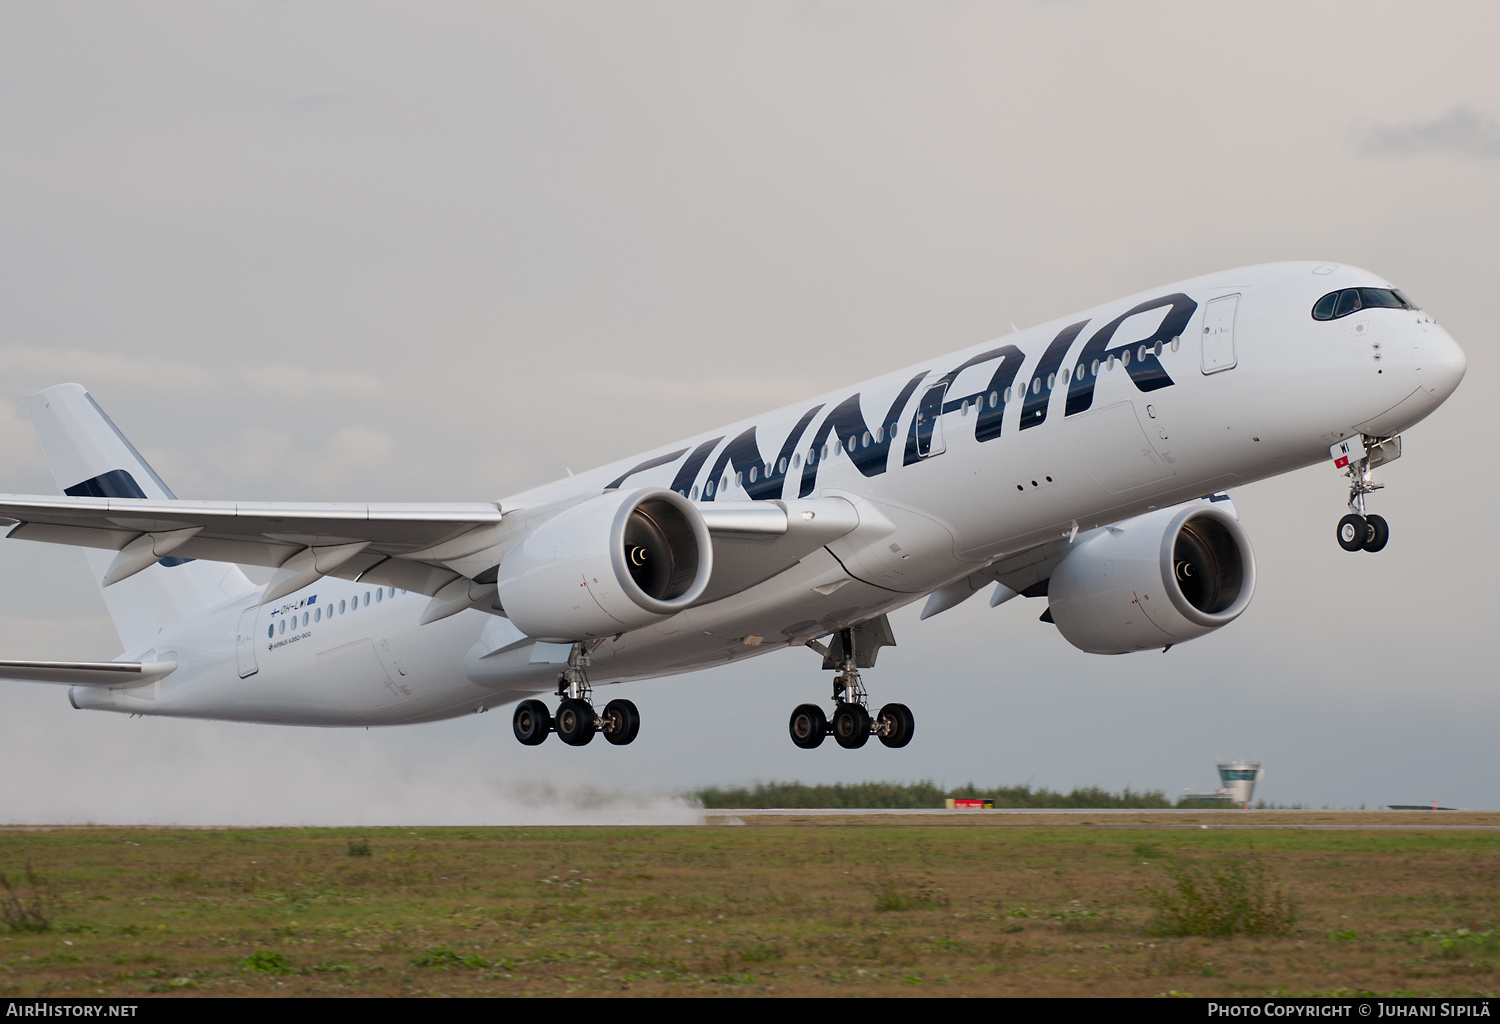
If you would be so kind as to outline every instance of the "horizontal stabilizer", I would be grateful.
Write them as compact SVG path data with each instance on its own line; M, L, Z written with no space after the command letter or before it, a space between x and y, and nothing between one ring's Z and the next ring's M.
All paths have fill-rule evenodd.
M0 679L7 679L68 685L111 687L125 687L149 683L166 676L177 668L176 661L138 662L77 662L55 661L10 661L0 661Z

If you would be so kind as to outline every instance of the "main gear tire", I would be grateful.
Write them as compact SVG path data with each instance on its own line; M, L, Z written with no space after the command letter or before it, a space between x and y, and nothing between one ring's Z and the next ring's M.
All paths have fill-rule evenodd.
M534 746L544 742L552 730L552 718L545 704L538 700L524 700L517 705L513 718L513 730L518 741L525 745Z
M855 704L840 704L835 712L831 722L833 735L837 744L846 749L856 749L865 745L871 734L871 723L869 714L863 706Z
M561 702L554 717L555 729L560 739L571 746L582 746L588 744L596 733L596 717L593 709L586 701L570 698Z
M793 712L789 724L790 736L795 745L803 749L812 749L821 745L828 731L828 724L825 714L819 706L811 704L799 705Z
M912 739L914 732L914 716L906 704L892 703L882 707L876 717L876 733L881 742L889 748L898 748L906 746Z
M638 709L632 701L625 699L614 699L607 704L601 717L603 721L603 733L606 740L613 745L627 745L635 739L639 731L640 717Z

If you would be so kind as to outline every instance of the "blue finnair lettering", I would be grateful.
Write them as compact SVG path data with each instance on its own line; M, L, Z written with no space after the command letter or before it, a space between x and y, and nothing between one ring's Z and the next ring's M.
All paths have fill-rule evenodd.
M796 447L811 421L823 407L820 403L804 412L788 435L775 459L768 463L763 461L756 435L756 427L752 426L732 440L718 456L708 477L709 485L722 490L721 485L714 482L726 479L723 475L727 465L741 477L746 494L753 500L766 500L781 497L785 482Z
M864 477L871 477L887 472L888 455L892 440L899 432L899 423L905 407L927 372L923 371L907 382L892 402L882 422L872 429L865 421L861 409L861 393L855 393L837 405L825 418L815 434L803 470L798 496L805 497L815 489L818 469L822 462L822 450L832 434L834 444L846 450L852 462Z
M675 461L687 452L687 449L682 449L644 461L629 470L606 485L604 491L618 489L628 477L656 467L669 464Z
M1047 348L1034 371L1031 383L1027 386L1020 419L1020 430L1039 426L1044 422L1056 382L1056 375L1068 350L1089 321L1081 321L1063 329Z
M1103 325L1084 343L1071 370L1064 370L1070 351L1090 321L1086 319L1064 327L1046 347L1028 379L1016 382L1027 356L1016 344L1004 344L971 357L924 388L905 436L903 465L911 465L944 452L936 429L943 415L972 406L975 412L974 438L981 443L1001 437L1010 395L1021 402L1018 429L1031 429L1045 422L1054 392L1067 387L1066 417L1091 408L1098 375L1110 359L1119 359L1139 391L1150 392L1174 385L1153 349L1181 336L1199 304L1180 292L1141 302ZM898 392L881 422L872 427L863 418L861 393L855 393L837 403L816 429L803 461L797 497L806 498L816 490L818 470L831 443L844 451L862 475L871 478L888 471L890 450L914 395L930 373L926 370L912 377ZM736 474L751 500L781 498L800 441L822 406L806 410L787 436L775 460L765 461L753 425L723 446L701 488L703 501L718 498L729 478L725 471ZM605 490L619 488L630 476L688 457L675 474L670 488L687 496L709 456L723 440L722 436L698 444L643 461L605 486ZM1165 308L1164 318L1148 338L1112 345L1116 331L1131 317ZM970 395L949 396L951 385L966 369L996 360L988 385Z
M1065 416L1071 416L1089 409L1092 404L1095 385L1101 365L1112 357L1121 359L1130 378L1142 392L1149 392L1170 386L1174 383L1151 350L1158 341L1164 344L1181 335L1198 304L1182 292L1140 303L1101 327L1084 346L1079 356L1068 393ZM1170 305L1160 325L1148 338L1110 347L1110 343L1121 324L1130 317ZM1138 349L1132 359L1131 349Z

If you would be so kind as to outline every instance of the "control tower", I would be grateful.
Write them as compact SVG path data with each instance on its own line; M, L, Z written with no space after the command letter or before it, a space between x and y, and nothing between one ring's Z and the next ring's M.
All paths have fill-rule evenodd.
M1261 761L1221 761L1216 763L1221 784L1217 792L1222 796L1242 807L1248 807L1252 799L1255 786L1263 777L1263 769Z
M1248 807L1252 799L1255 786L1265 776L1261 761L1217 761L1216 765L1221 785L1212 792L1204 793L1185 792L1182 799L1208 801L1215 800L1229 802L1241 807Z

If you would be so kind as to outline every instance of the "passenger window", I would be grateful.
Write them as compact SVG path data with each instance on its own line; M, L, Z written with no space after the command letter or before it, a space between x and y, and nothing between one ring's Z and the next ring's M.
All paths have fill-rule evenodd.
M305 627L309 625L310 621L310 613L304 612L301 619L302 625Z
M368 606L370 602L370 594L368 591L363 594L363 605Z
M1335 318L1342 317L1359 310L1361 306L1359 295L1357 289L1347 289L1339 293L1337 308L1335 314Z
M314 617L313 621L317 622L321 621L322 614L321 607L316 609L314 613Z
M275 633L275 629L274 625L272 626L268 626L268 638L273 637Z
M743 473L736 473L735 478L735 484L738 488L743 486Z
M339 614L344 614L346 609L346 604L344 600L340 600L338 607Z
M794 454L792 462L792 468L795 469L800 468L801 463L800 454Z
M278 629L280 634L284 635L285 631L286 621L287 620L283 619L278 623Z
M1056 374L1050 372L1046 382L1046 386L1049 391L1055 387L1056 379Z
M377 588L374 593L375 600L377 603L381 602L383 594L383 588Z
M999 397L998 392L992 391L989 396L989 407L993 409L998 405Z
M784 474L787 470L787 459L783 457L778 464L778 473Z
M871 434L867 431L863 433L861 441L861 447L868 447L871 442Z

